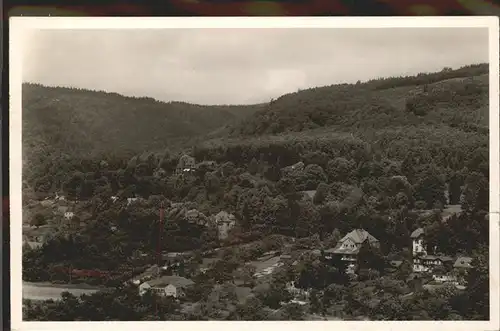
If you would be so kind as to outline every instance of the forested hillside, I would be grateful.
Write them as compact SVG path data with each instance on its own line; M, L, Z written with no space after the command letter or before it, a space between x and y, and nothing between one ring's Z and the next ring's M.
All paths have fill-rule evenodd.
M62 87L48 87L35 84L23 84L23 140L24 156L27 161L33 160L33 165L40 161L36 158L41 155L66 155L70 157L96 157L110 154L131 155L148 150L161 150L172 144L188 140L193 137L202 136L253 113L261 106L204 106L178 102L163 103L150 98L141 98L127 97L114 93Z
M413 77L392 78L369 81L364 83L335 85L326 87L312 88L283 96L273 101L263 110L248 118L240 125L233 129L233 134L253 135L272 134L301 131L325 127L360 134L368 131L384 129L388 127L401 127L415 125L445 125L468 131L478 131L487 132L488 122L488 65L475 65L456 70L445 69L441 72L433 74L423 74Z

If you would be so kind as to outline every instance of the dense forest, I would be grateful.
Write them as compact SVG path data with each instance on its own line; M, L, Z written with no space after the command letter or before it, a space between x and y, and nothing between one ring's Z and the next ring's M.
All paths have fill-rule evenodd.
M258 241L276 235L298 238L311 248L329 248L343 235L355 228L364 228L380 241L383 260L394 256L411 264L410 233L418 227L424 228L433 247L448 255L466 254L479 260L467 294L445 291L439 295L426 293L403 302L397 297L383 297L376 303L363 301L363 291L384 288L398 293L409 273L400 274L397 284L382 274L381 280L369 275L352 287L339 282L318 286L322 297L316 301L316 310L326 309L338 302L344 302L349 312L348 317L363 315L376 319L435 319L488 319L488 280L487 249L489 234L488 65L482 64L411 77L398 77L309 89L285 95L264 105L204 107L178 103L164 104L153 100L127 98L114 94L30 85L24 86L23 103L24 142L29 163L24 165L24 204L36 209L36 202L57 192L73 202L79 225L75 227L58 227L56 236L39 250L31 250L23 253L24 279L33 281L65 278L54 270L61 266L116 271L135 263L132 258L138 252L151 252L160 244L163 251L197 251ZM222 210L235 214L238 224L227 241L221 242L206 220ZM202 164L189 174L175 172L182 154L189 154ZM238 307L226 319L257 319L257 307ZM28 222L38 225L53 224L54 215L41 209ZM253 301L252 305L265 305L280 287L277 280L266 295ZM77 308L74 319L85 319L87 304L66 296ZM166 239L158 243L160 203L165 206L167 218L160 229ZM462 212L444 220L443 213L447 205L460 205ZM119 299L128 311L143 303L129 297ZM171 318L195 319L181 314L171 303L166 304ZM332 270L318 270L316 274L305 276L309 283ZM303 316L291 308L284 319ZM197 210L196 220L186 216L185 210ZM101 302L98 294L82 302ZM129 205L126 198L139 197L137 203ZM304 191L313 191L312 199L307 198ZM152 313L142 310L141 319ZM411 311L407 315L396 312Z
M246 106L204 106L179 102L162 102L146 97L127 97L114 93L62 87L47 87L37 84L23 84L23 138L24 158L30 165L39 162L38 157L47 153L71 157L100 157L104 155L117 154L122 157L140 153L145 150L158 150L175 143L183 142L195 137L204 136L239 120L259 109L262 105Z

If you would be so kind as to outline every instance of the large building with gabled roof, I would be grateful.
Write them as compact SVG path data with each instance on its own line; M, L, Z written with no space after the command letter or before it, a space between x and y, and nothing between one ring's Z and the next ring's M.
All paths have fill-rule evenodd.
M195 283L191 280L183 277L177 276L163 276L148 281L143 283L139 287L139 293L142 295L149 290L162 296L171 296L175 298L182 297L185 293L185 289L193 285Z
M327 259L329 258L331 259L334 255L341 256L341 260L349 262L348 267L349 270L353 270L356 266L357 262L357 256L363 244L368 243L371 247L380 248L379 240L377 239L364 229L355 229L347 234L341 239L339 241L335 247L324 251Z

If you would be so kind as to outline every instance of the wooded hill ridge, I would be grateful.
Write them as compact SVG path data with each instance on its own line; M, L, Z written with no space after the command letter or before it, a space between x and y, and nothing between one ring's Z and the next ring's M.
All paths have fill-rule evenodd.
M445 68L439 72L406 77L383 78L355 84L342 84L313 88L288 94L264 104L241 106L204 106L178 102L165 103L149 98L124 97L118 94L72 88L47 87L36 84L23 84L23 148L25 179L36 177L33 164L47 164L46 158L59 159L110 157L128 158L146 152L170 152L181 153L187 146L196 158L225 160L226 156L214 152L214 148L256 144L291 145L298 152L311 141L340 140L347 145L351 144L363 146L400 159L408 152L408 143L417 146L423 142L429 153L436 149L462 150L465 154L477 148L486 148L488 141L488 64L475 64L455 70ZM243 165L262 152L252 155L238 152L239 147L234 151L240 153L238 163ZM297 162L298 157L291 157L281 163ZM456 149L456 144L464 144L463 148ZM277 161L271 157L270 162Z

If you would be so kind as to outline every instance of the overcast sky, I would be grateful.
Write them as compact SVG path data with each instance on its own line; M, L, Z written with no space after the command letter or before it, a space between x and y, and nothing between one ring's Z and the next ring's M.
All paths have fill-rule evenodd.
M23 80L53 86L70 86L115 92L126 95L147 96L164 101L182 101L204 104L243 104L263 102L298 89L374 78L442 70L446 66L453 68L468 64L488 62L488 30L484 28L400 28L396 29L180 29L144 30L39 30L30 34L26 41L23 62Z

